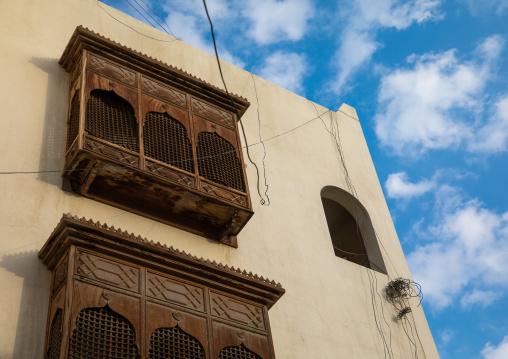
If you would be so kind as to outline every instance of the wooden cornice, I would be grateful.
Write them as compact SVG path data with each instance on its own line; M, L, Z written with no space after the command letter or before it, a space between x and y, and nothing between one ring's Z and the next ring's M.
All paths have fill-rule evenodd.
M200 79L180 69L120 44L110 39L100 35L91 30L82 26L77 26L58 63L67 71L71 71L73 65L79 58L84 49L90 50L96 53L114 57L130 67L175 87L216 104L234 113L236 108L241 118L250 105L246 99L237 95L227 92ZM231 99L234 103L234 107L231 101Z
M110 226L68 214L64 214L61 220L40 251L38 256L51 271L72 245L117 258L137 263L151 269L206 285L266 305L270 308L285 292L280 283L259 276L250 272L212 261L203 259L165 245L160 244Z

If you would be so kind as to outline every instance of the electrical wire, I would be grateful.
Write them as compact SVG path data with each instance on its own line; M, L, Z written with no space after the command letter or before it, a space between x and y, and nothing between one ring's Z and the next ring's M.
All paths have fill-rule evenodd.
M350 178L345 161L341 144L339 130L337 121L333 122L333 116L331 111L329 111L332 130L329 130L324 121L319 114L316 106L309 99L309 101L314 108L325 129L330 135L334 142L336 151L338 152L338 158L345 177L346 186L356 201L352 201L355 209L357 228L358 231L365 227L362 218L359 214L358 202L358 196L355 188ZM386 339L382 329L382 325L378 316L380 315L377 306L378 305L375 297L377 286L377 278L371 271L367 271L367 275L369 279L369 287L371 295L371 301L376 327L382 341L383 345L384 356L393 357L393 351L391 341L391 328L384 317L384 310L382 309L383 318L389 329L390 333L390 339L389 343ZM366 243L363 244L367 247ZM365 254L368 258L367 253Z
M420 306L423 299L423 294L421 290L421 286L417 283L409 279L398 278L394 280L389 282L385 288L385 292L388 299L393 303L399 302L404 299L408 299L414 297L420 298L420 302L418 306Z
M355 198L358 199L356 191L350 179L345 162L343 162L342 148L340 146L340 137L338 133L338 129L337 120L335 123L335 128L333 122L331 123L332 127L332 131L328 130L328 129L321 118L321 121L327 130L332 136L339 152L339 159L343 167L346 183L346 185ZM412 349L411 352L412 357L418 358L418 349L411 325L411 332L413 336L412 340L404 326L403 326L404 331L410 343L410 347L412 343L415 350L413 355ZM381 243L381 245L387 256L395 272L398 273L391 259L389 254L384 247L383 243L379 239L379 237L374 228L374 232L377 242ZM391 328L385 320L383 306L381 303L382 316L390 331L390 348L386 348L390 352L391 344ZM377 276L371 275L370 271L367 271L372 290L372 278L375 280L377 288ZM403 308L401 304L399 314L405 310L412 314L410 307L406 304ZM358 217L360 223L357 222L357 230L364 227L363 221L361 216ZM373 303L374 316L377 324L377 316L375 308L377 307L377 303L373 300L372 305ZM421 290L420 286L416 284L417 290L417 296L422 300ZM378 326L378 330L385 344L386 342L383 335ZM355 207L355 211L359 211L356 202L353 201ZM407 319L405 311L401 318ZM381 296L377 293L378 296L381 302ZM420 346L423 348L420 340ZM416 328L416 322L415 324L415 330ZM386 355L386 349L385 351L385 357Z
M248 145L246 136L243 124L239 115L238 110L231 96L230 95L223 75L217 48L216 43L212 22L207 8L206 2L207 1L203 0L203 4L205 9L206 14L210 24L211 34L213 42L216 57L220 75L227 95L235 110L236 115L241 128L242 132L246 145ZM261 194L260 187L260 178L259 169L257 165L253 161L250 156L250 153L247 146L246 154L251 164L255 167L257 175L257 191L260 198L260 203L263 205L267 205ZM265 184L266 182L266 175L265 177Z
M156 41L170 43L175 41L182 40L178 38L171 40L158 39L142 33L129 25L121 21L115 17L110 13L103 7L101 6L99 1L97 0L97 5L108 15L116 21L121 24L127 27L133 31L147 38L149 38Z
M268 191L269 187L267 183L266 172L265 162L266 154L266 148L261 136L261 124L259 110L259 101L254 76L255 75L251 74L253 84L255 92L256 99L257 109L258 127L259 139L263 147L263 156L262 161L263 169L263 173L265 184L265 195L268 201L267 206L271 205L270 204L270 199L268 195Z
M411 311L411 317L412 317L415 330L418 340L420 344L420 346L423 352L424 357L426 358L426 354L422 343L418 332L416 322L413 314Z
M126 2L142 17L143 17L148 24L153 27L155 28L157 27L153 25L153 23L148 20L139 9L138 9L128 0L123 0ZM133 0L135 1L137 0ZM139 7L139 4L138 5Z
M0 175L21 174L27 174L50 173L56 173L78 171L85 171L89 169L75 169L73 170L52 170L30 171L0 171ZM268 138L262 141L266 142L273 140L277 138L291 133L305 126L318 119L319 119L319 115L295 127L281 133ZM244 146L238 149L233 150L212 155L204 156L195 158L198 160L219 157L227 154L239 152L243 149L261 144L263 142L257 142L252 144ZM173 165L179 163L189 161L194 161L194 158L189 158L176 161L172 161L167 164ZM127 166L116 166L117 168L141 168L138 166L130 165L132 166L125 165ZM107 168L115 168L114 165ZM102 169L103 168L95 167L98 169Z
M166 32L172 36L176 38L177 38L172 32L169 26L166 21L161 18L156 12L151 9L148 3L143 0L139 0L144 3L147 9L157 17L165 26L165 27L161 24L149 14L152 19ZM142 8L142 6L135 0L134 1ZM182 38L178 39L181 40L181 39Z

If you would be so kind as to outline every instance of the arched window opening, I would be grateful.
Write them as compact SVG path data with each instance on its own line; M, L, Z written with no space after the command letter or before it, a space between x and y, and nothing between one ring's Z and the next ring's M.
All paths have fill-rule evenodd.
M236 150L233 145L216 133L206 132L199 132L198 137L197 150L199 174L203 177L212 181L217 182L240 191L245 192L245 185L242 170L241 163Z
M112 359L138 359L139 357L135 340L135 332L133 327L127 319L112 310L108 306L101 308L87 308L79 312L76 319L75 328L72 333L69 344L68 358L77 359L91 358Z
M144 125L143 132L144 149L145 155L152 158L165 163L192 173L194 172L194 160L192 154L191 144L184 126L178 121L165 113L151 112L146 113L146 121Z
M205 354L204 349L200 342L195 338L186 333L177 326L170 328L159 328L152 333L150 342L149 359L165 359L169 358L176 359L205 359Z
M386 271L373 226L366 210L357 199L347 192L339 188L332 186L325 186L321 192L321 197L327 223L334 251L336 256L349 261L386 274Z
M91 135L139 153L138 126L133 107L129 102L112 91L98 90L92 90L86 105L85 122L85 130Z
M234 346L226 347L221 350L219 354L219 359L262 359L261 357L247 348L242 344L238 346Z

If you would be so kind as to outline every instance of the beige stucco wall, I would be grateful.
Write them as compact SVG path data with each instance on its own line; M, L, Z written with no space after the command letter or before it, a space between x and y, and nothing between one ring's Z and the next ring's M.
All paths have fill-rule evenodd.
M47 173L0 175L0 358L42 358L49 292L50 273L37 258L37 253L64 212L98 220L209 259L240 267L281 282L287 292L269 312L277 358L384 358L385 354L374 316L371 289L380 294L389 277L335 257L320 199L320 190L328 184L346 189L344 178L332 140L318 119L301 128L266 142L266 175L269 186L270 207L260 206L257 194L254 166L247 165L248 179L256 213L239 236L239 249L234 249L115 208L62 191L60 173ZM36 171L61 169L64 150L68 75L56 64L75 27L82 25L125 45L180 68L222 88L215 58L181 41L161 42L146 38L115 21L99 8L95 0L18 0L0 2L0 154L0 171ZM355 110L344 104L336 114L347 168L360 200L368 211L383 247L382 253L391 278L410 276ZM267 139L316 117L316 110L308 100L255 76L258 94L262 136ZM249 144L258 142L257 104L251 74L225 62L223 68L229 90L250 100L251 106L243 118ZM395 321L393 307L376 294L377 320L391 344L394 358L410 358L412 348L400 322ZM418 347L419 357L434 358L438 355L422 310L413 302L414 319L425 353ZM102 4L116 17L144 34L160 39L172 40L168 36ZM261 166L262 145L251 146L252 157ZM326 112L322 119L329 124L331 114ZM328 110L316 104L317 110L322 113Z

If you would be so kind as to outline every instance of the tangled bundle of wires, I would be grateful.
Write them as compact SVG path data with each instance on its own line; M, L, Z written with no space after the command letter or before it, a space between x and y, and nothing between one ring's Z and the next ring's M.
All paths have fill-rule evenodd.
M397 316L400 320L407 314L411 312L411 309L406 301L413 297L418 297L421 305L421 301L423 300L423 295L421 290L421 286L417 283L409 279L397 278L397 279L390 281L385 288L385 293L387 298L399 311Z
M421 286L417 283L409 279L398 278L388 283L385 289L385 292L388 299L393 302L395 301L399 301L402 299L408 299L412 297L418 297L420 300L420 304L423 299L423 295L421 290Z

